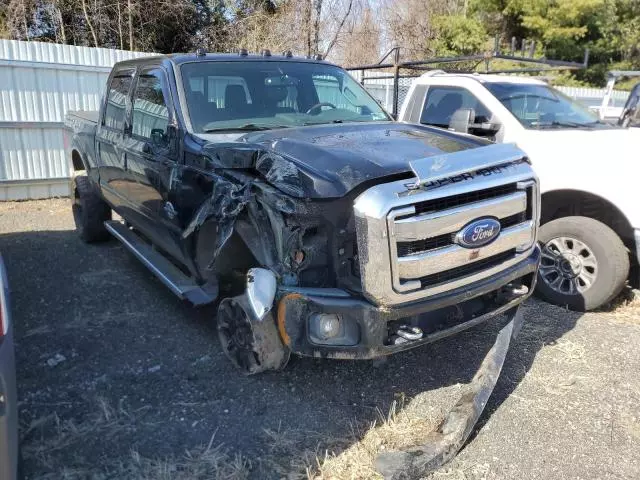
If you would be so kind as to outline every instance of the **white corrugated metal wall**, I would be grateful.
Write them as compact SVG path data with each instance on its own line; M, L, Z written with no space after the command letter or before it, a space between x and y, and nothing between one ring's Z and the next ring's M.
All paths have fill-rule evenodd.
M150 54L145 53L34 42L0 40L0 200L43 198L68 194L69 163L64 155L63 136L64 116L68 110L97 110L110 68L118 61Z

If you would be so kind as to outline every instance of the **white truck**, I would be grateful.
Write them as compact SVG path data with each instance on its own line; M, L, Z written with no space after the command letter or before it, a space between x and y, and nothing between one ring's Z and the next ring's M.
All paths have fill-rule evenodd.
M552 303L580 311L594 309L614 299L625 285L632 267L637 266L640 248L640 208L637 201L639 188L637 156L640 145L640 132L602 123L596 115L542 81L531 77L475 74L450 74L440 71L431 71L414 80L398 116L399 121L428 125L487 138L498 143L514 142L528 154L540 178L542 196L541 227L538 240L544 246L537 287L538 295Z

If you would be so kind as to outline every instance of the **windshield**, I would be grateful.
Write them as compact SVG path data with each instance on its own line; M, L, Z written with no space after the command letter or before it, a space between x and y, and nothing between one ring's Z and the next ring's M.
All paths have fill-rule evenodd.
M601 123L596 115L570 98L558 91L546 85L506 83L498 83L486 82L485 87L527 128L587 128L607 127Z
M248 61L244 62L195 62L182 65L181 72L189 114L195 133L241 130L256 130L331 123L354 122L387 121L391 119L369 94L341 68L325 64L285 61Z

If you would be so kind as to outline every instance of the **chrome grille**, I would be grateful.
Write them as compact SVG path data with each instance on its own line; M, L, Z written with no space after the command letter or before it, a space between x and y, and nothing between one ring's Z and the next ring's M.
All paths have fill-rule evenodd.
M357 199L354 205L363 293L376 304L391 305L414 301L461 287L491 276L526 258L534 247L539 219L539 195L537 181L529 164L519 160L505 166L504 162L490 175L470 175L461 182L457 181L433 188L413 188L405 180L371 187ZM455 235L468 224L482 217L491 217L500 221L501 229L499 236L489 244L476 248L465 248L454 242ZM488 152L493 147L483 147Z
M532 218L528 218L527 189L534 187L534 183L521 182L515 185L515 189L502 186L492 189L484 189L479 192L470 192L460 195L438 199L437 205L455 205L450 208L423 214L415 214L415 205L408 206L393 210L387 215L390 244L392 251L392 272L394 288L400 292L421 289L424 285L421 279L457 269L512 250L514 256L531 247L535 238L535 230ZM502 229L498 237L488 245L474 249L465 248L453 242L453 237L470 222L482 217L492 217L502 221L513 222L512 217L525 216L523 221ZM409 242L423 242L428 248L418 253L401 254L402 250L399 246ZM447 275L443 277L448 281L465 277L467 270L462 269L460 275ZM486 198L468 203L462 203L465 199ZM450 240L448 244L443 245L443 240L448 235ZM509 193L495 195L496 191Z
M406 256L454 244L454 240L456 232L428 238L422 240L408 241L397 241L398 257ZM502 230L526 221L527 219L527 213L523 210L522 212L500 219L501 229Z
M447 197L419 203L415 205L416 214L420 214L452 208L457 206L494 198L512 193L517 190L517 185L513 183L506 185L501 185L496 187L479 190L458 195L451 197Z
M421 285L423 288L440 284L444 282L454 280L458 278L479 272L484 269L490 268L499 265L513 257L516 253L514 249L511 249L496 255L491 256L482 260L472 263L453 268L444 272L440 272L420 278Z

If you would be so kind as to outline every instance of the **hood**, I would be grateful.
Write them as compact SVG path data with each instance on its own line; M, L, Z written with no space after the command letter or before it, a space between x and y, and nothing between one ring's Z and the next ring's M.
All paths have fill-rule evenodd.
M610 164L620 162L620 167L627 166L629 161L636 161L640 144L640 129L606 128L604 129L530 130L515 140L520 148L528 153L535 167L537 163L542 164L545 157L561 157L571 171L575 167L574 162L579 162L582 168L592 168L599 171L599 175L605 174L609 171L618 175L621 170L611 169L602 169L604 159ZM557 163L553 168L558 168Z
M256 149L255 168L272 184L286 193L296 197L319 198L334 198L343 196L364 182L399 174L411 172L410 161L485 145L484 141L423 126L390 122L372 123L350 123L288 128L258 132L237 136L234 143L225 143L225 148L236 148L244 151ZM211 141L209 149L216 149L216 142L231 140L229 136L221 137L217 135L198 135L203 139Z
M597 130L561 130L545 131L529 130L517 140L517 145L529 155L533 167L540 179L542 193L555 190L580 190L600 197L610 202L622 211L633 227L640 227L640 211L637 207L638 188L636 175L640 142L640 129L621 129L614 128Z

